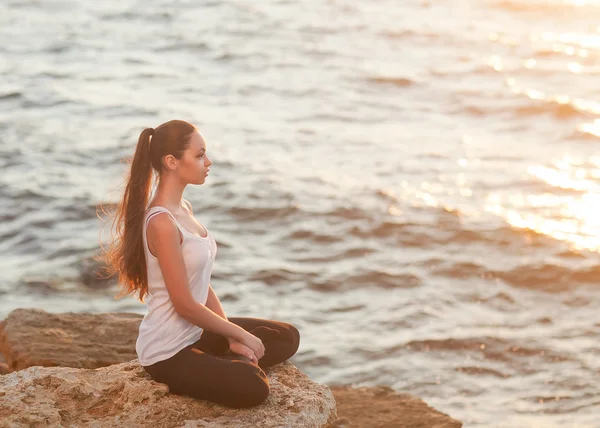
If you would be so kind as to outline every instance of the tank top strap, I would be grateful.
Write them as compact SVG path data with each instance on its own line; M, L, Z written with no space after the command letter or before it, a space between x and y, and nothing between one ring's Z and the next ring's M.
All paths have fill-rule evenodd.
M181 229L181 227L170 211L163 207L159 206L155 206L151 208L150 208L146 214L146 216L144 224L144 230L146 229L149 221L152 217L158 214L163 212L168 214L171 217L178 228L179 229Z
M147 239L147 228L149 220L154 216L160 213L167 213L171 217L174 222L180 233L182 238L182 243L186 239L184 231L182 227L175 218L170 211L165 208L161 206L154 206L148 210L145 214L146 217L144 223L142 232L144 245L144 250L149 252L151 254L148 246Z

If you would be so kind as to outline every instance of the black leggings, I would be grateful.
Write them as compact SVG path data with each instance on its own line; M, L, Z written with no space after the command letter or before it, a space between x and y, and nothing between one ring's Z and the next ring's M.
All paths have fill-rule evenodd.
M263 370L288 359L296 353L300 340L300 334L294 326L285 322L245 317L230 317L229 321L236 324L261 339L265 347L265 352L257 365L225 354L228 349L228 342L225 337L205 330L198 341L184 348L171 358L143 367L153 380L168 385L170 393L186 395L235 408L242 408L256 406L266 400L270 391L268 379Z

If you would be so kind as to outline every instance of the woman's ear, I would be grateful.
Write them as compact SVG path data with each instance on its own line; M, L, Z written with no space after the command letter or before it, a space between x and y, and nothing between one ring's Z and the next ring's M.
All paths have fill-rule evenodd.
M171 171L173 172L177 170L178 165L178 161L173 155L169 154L164 157L164 164L167 170Z

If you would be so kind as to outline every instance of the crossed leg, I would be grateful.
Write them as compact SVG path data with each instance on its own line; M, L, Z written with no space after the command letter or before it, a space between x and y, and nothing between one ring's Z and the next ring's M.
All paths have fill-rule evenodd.
M265 346L265 352L262 358L258 362L259 367L265 369L288 359L294 355L299 347L300 337L299 331L292 325L288 323L278 321L246 317L230 317L228 320L260 338ZM225 337L209 331L204 331L200 339L192 346L202 351L218 356L224 356L228 348L228 342Z
M184 348L172 357L144 368L155 381L167 384L171 393L187 395L236 408L252 407L261 403L268 397L270 391L268 379L263 369L273 366L293 356L298 349L300 338L299 332L293 325L277 321L255 318L233 317L229 320L260 338L265 346L265 354L259 361L258 367L254 364L225 356L228 346L227 338L205 330L201 338L195 343Z

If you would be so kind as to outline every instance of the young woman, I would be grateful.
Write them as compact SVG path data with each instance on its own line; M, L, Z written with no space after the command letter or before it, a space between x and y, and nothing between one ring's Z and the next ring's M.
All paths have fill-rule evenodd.
M269 395L269 381L263 370L293 356L298 349L300 338L298 330L289 323L255 318L227 317L210 282L217 246L212 234L194 218L192 205L182 197L186 185L204 185L212 163L208 156L206 143L200 132L188 122L174 120L141 132L132 162L129 178L115 217L118 236L104 256L108 273L116 273L123 288L117 297L136 293L141 302L148 295L148 311L141 322L136 348L140 363L155 381L167 384L171 393L183 394L237 408L250 407L262 403ZM158 184L153 200L149 202L153 170L158 174Z

